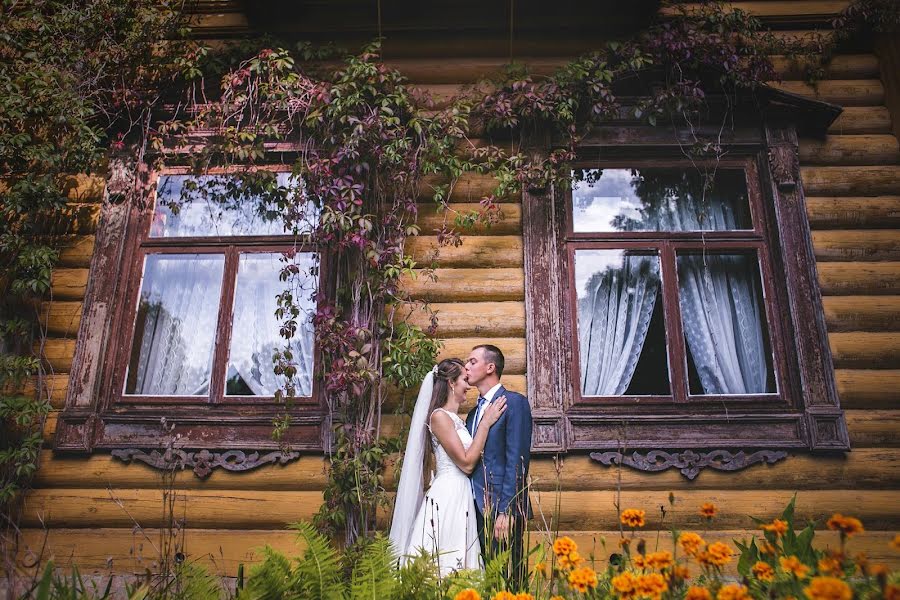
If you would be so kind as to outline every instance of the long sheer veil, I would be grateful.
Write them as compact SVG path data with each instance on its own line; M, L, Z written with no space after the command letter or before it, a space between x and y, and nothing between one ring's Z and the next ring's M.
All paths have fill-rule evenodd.
M423 465L425 444L429 442L426 425L433 387L434 369L425 376L421 385L411 420L408 440L403 456L403 463L395 500L394 510L389 537L395 551L400 558L401 563L405 562L405 554L408 548L414 521L424 500L423 483Z

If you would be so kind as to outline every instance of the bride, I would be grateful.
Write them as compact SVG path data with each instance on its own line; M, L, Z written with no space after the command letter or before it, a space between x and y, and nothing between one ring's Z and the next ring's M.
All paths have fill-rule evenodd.
M390 535L390 539L402 562L424 550L437 556L440 575L448 575L453 569L480 568L480 552L472 488L468 476L478 462L485 445L490 427L501 417L506 408L506 400L502 397L489 404L485 410L473 439L457 412L469 387L464 375L464 363L456 358L442 361L424 378L413 414L398 487ZM430 432L430 443L426 443L426 427ZM431 484L423 494L425 484L429 479Z

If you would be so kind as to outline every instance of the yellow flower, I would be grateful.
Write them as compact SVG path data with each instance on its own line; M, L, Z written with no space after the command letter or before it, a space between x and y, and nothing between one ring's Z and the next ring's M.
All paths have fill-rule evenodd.
M779 560L781 567L784 571L793 575L799 579L803 579L808 575L809 567L803 564L795 555L784 557L780 557Z
M709 519L713 518L717 512L717 507L714 503L708 502L701 505L700 510L700 515Z
M639 569L644 569L648 567L647 563L644 556L640 554L635 554L632 559L634 566Z
M617 576L613 577L611 580L612 587L617 594L624 597L631 597L635 592L637 580L631 572L626 571Z
M767 562L759 561L752 567L752 571L755 577L760 581L769 582L773 581L775 576L775 571Z
M539 573L545 576L547 575L547 565L543 562L538 562L532 567L531 572L534 573Z
M852 600L853 594L849 586L843 581L837 578L831 577L816 577L811 580L810 585L804 588L804 594L811 600Z
M577 544L570 538L565 536L555 540L553 546L554 553L558 556L565 556L577 550Z
M559 595L555 595L551 597L550 600L566 600L561 596Z
M774 555L777 553L777 549L771 544L767 541L762 541L759 546L759 549L762 554L769 555Z
M643 574L638 576L635 587L639 596L650 598L654 600L658 600L665 591L669 590L668 585L662 575L657 573Z
M840 561L833 557L824 557L818 560L818 571L823 574L830 575L839 575L842 571L842 567Z
M515 595L515 600L534 600L534 596L532 594L525 592L520 592Z
M454 596L454 600L482 600L481 596L475 589L471 588L466 588L459 592Z
M690 586L687 591L685 596L685 600L712 600L711 594L709 590L703 587L695 586Z
M589 588L597 588L598 580L596 572L592 569L588 567L584 567L573 570L569 573L568 580L570 587L584 594Z
M832 516L826 523L827 527L832 530L839 531L844 535L849 536L855 535L864 531L863 525L859 519L852 517L847 517L837 513Z
M788 524L786 521L779 519L774 519L771 524L767 524L760 526L764 531L775 533L778 537L783 536L787 532L788 528Z
M500 591L493 596L491 600L516 600L516 595L508 591Z
M559 557L559 568L565 570L573 569L579 566L583 559L582 559L577 551L572 551L567 555L563 555Z
M678 542L686 554L693 556L697 555L705 544L705 542L702 537L695 533L691 532L686 532L679 535Z
M885 587L884 592L884 600L900 600L900 585L894 584L890 584Z
M721 587L717 593L716 600L752 600L752 598L747 587L739 584L730 584Z
M673 578L680 580L685 580L690 579L690 572L688 567L680 565L676 565L673 567L672 574Z
M645 511L638 509L627 509L621 512L620 519L622 524L634 528L644 527L645 523Z
M668 568L673 564L673 557L671 553L667 551L660 551L658 552L653 552L646 555L646 562L650 568L661 570Z
M893 549L900 550L900 534L896 534L890 543L890 545Z
M721 542L715 542L708 546L706 550L702 552L697 556L701 563L706 565L723 566L729 563L732 558L732 550L728 545Z
M888 576L889 570L887 566L883 564L875 564L870 566L869 571L869 575L877 577L880 576Z

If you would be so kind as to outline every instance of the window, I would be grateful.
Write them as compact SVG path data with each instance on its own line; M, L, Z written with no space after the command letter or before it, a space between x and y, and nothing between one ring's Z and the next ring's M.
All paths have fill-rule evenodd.
M160 448L162 418L179 437L180 447L209 449L276 448L271 438L273 418L286 408L276 397L276 391L290 385L294 392L294 420L285 442L297 448L321 448L322 406L314 376L315 348L312 318L315 312L314 295L320 284L320 268L316 246L309 237L317 217L313 205L300 203L307 218L296 231L286 232L277 203L264 201L258 178L246 179L226 172L194 177L183 170L171 169L157 175L151 202L143 209L112 204L105 208L90 276L95 288L87 293L85 312L107 294L116 310L103 317L101 332L80 331L72 381L84 382L84 376L97 377L92 386L76 385L61 419L58 449ZM274 370L273 355L288 343L280 334L276 297L289 286L300 309L299 326L288 347L297 374L288 381ZM274 183L284 195L295 188L289 172L273 172ZM102 359L102 371L91 373L90 360ZM280 276L287 263L295 267L286 282ZM124 214L117 220L112 215L117 211Z
M847 428L837 395L797 157L797 127L820 132L836 115L833 107L771 91L761 91L723 141L724 159L712 165L687 158L684 149L695 133L621 122L598 126L582 139L570 189L527 189L523 195L523 227L526 281L527 380L534 421L533 453L586 452L603 464L622 464L652 472L674 467L691 479L704 467L731 471L759 462L786 459L786 450L848 450ZM535 154L549 153L554 141L537 133L528 147Z
M778 314L774 291L763 286L772 282L758 188L755 164L749 161L698 167L690 164L610 166L573 171L567 244L572 273L570 306L577 333L575 355L577 403L645 402L775 401L784 399L784 386L776 384L781 355L776 353L770 315Z

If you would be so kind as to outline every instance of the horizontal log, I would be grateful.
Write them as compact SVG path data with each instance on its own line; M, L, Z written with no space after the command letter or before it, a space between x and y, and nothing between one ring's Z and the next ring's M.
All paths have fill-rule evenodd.
M860 54L835 55L824 67L824 77L830 79L878 79L880 75L878 57L873 53L864 53ZM775 54L771 59L776 72L784 79L804 79L809 67L818 68L819 56L810 59L802 57L794 58Z
M828 129L828 134L832 135L857 134L887 134L891 132L891 120L890 113L885 106L859 107L853 107L847 106Z
M806 198L807 212L811 227L815 229L842 228L900 228L900 196L850 197L823 197L815 196Z
M895 331L900 330L900 296L829 296L823 298L824 312L829 331Z
M67 373L52 374L44 375L42 379L42 386L43 392L51 404L52 408L61 409L64 405L68 386L69 374ZM25 385L24 393L32 398L37 392L37 378L30 378Z
M143 575L148 569L155 574L160 557L156 549L166 532L154 528L135 532L132 528L68 529L59 528L47 531L40 529L23 529L17 565L28 573L35 556L43 551L44 560L52 559L57 567L65 570L77 566L82 575L107 576L111 573ZM294 531L274 530L187 529L185 533L183 551L188 562L202 565L215 575L234 578L242 565L245 569L263 558L261 548L267 545L289 557L300 557L305 546ZM607 557L616 548L620 533L616 530L564 530L557 533L575 540L582 555L588 558L592 553L597 561L596 568L605 570ZM882 563L894 568L900 567L900 555L889 546L895 532L869 530L853 538L850 545L853 553L862 552L874 563ZM709 543L720 542L733 546L734 540L748 540L759 535L759 530L747 529L704 532L703 536ZM837 532L818 531L813 541L814 547L837 549L840 544ZM529 531L529 547L549 543L553 536L552 532L536 528ZM673 551L671 536L661 535L659 548ZM655 543L655 531L650 542Z
M442 338L443 346L437 359L454 358L466 359L474 346L481 344L492 344L498 347L503 352L505 359L505 374L517 375L525 373L526 368L525 349L525 339L521 337L468 337L464 338Z
M810 196L866 196L895 195L900 194L900 166L854 166L852 167L801 167L801 174L805 193Z
M887 165L900 163L900 149L898 145L897 138L892 135L829 135L823 140L808 138L800 139L799 152L801 164L806 165Z
M895 408L900 405L900 370L862 369L837 369L835 373L837 386L842 408L847 409L878 409Z
M84 298L89 274L89 269L85 268L55 268L51 275L51 293L52 297L62 299L79 299Z
M94 235L75 235L63 240L60 249L60 260L59 264L63 267L87 267L89 266L94 246Z
M759 465L736 472L722 472L710 469L691 482L674 469L652 474L628 468L607 467L582 454L564 456L557 471L557 463L546 457L533 457L530 470L532 490L552 491L558 488L567 491L607 490L611 489L676 491L690 489L729 490L780 489L814 490L828 488L832 482L840 481L843 487L865 489L900 489L900 451L896 448L860 448L845 455L833 456L795 454L773 465ZM141 463L126 464L102 454L85 457L54 456L51 451L45 449L33 484L35 488L57 489L66 488L157 489L160 485L160 473ZM217 468L207 479L199 479L189 470L178 472L172 484L176 489L285 491L322 490L327 480L326 461L322 456L307 455L284 466L272 465L241 473L232 473ZM396 470L392 468L385 484L392 491L396 485Z
M63 338L48 338L44 341L42 354L36 345L34 349L36 354L40 354L50 367L53 373L70 372L74 355L75 347L75 340Z
M102 201L105 189L105 180L102 176L94 175L79 174L67 177L63 184L63 192L70 201L81 203L98 203Z
M467 268L449 269L443 268L433 270L434 279L425 271L417 271L416 277L406 277L403 281L403 289L416 298L435 302L466 301L489 301L524 300L524 270L520 268L473 269Z
M880 79L870 79L822 80L812 86L803 81L793 81L771 82L770 86L787 92L844 106L876 106L884 104L884 89Z
M876 230L812 231L812 239L817 261L845 261L852 260L879 261L900 261L900 230L880 229Z
M436 236L419 236L408 239L406 243L406 251L422 268L431 265L433 260L439 267L475 267L479 268L502 267L519 267L524 264L522 236L476 235L464 235L460 246L440 245Z
M850 436L851 446L855 448L895 448L900 446L900 439L897 435L897 431L900 431L900 410L845 410Z
M432 303L429 308L436 313L438 324L436 335L443 337L459 337L492 335L504 337L525 337L525 311L523 302L504 302ZM429 313L421 308L415 308L409 316L409 322L426 329L430 323Z
M82 302L78 301L55 300L41 303L40 313L40 321L46 328L48 333L64 337L73 336L77 333L81 318L82 310Z
M397 413L409 415L416 400L418 389L401 390L389 385L383 408L384 418L393 417ZM527 383L525 375L521 375L505 373L503 377L503 384L509 390L527 394ZM470 388L465 402L461 407L461 412L466 412L476 405L477 399L477 388ZM394 428L389 432L383 429L383 435L393 435L401 432L402 422L391 422L386 425Z
M845 9L850 4L850 0L784 0L778 1L768 0L733 1L727 4L728 7L744 11L762 19L783 18L794 20L808 20L812 18L823 18L835 16ZM698 10L704 5L700 3L685 3L677 5L678 9L684 8L688 11ZM663 15L678 14L675 6L664 6L658 12Z
M892 332L836 332L828 334L835 367L840 368L895 368L900 367L900 333Z
M485 197L491 195L499 182L492 175L468 172L463 174L453 182L448 201L464 203L478 203ZM432 175L424 178L419 187L419 198L421 202L433 201L435 186L451 184L448 178L442 176ZM512 201L519 202L521 198L511 198L499 197L494 200L500 202Z
M817 269L822 293L828 295L867 295L900 294L900 262L824 262L817 265Z
M451 203L446 211L437 207L433 204L420 204L417 222L423 233L428 234L441 230L444 226L458 230L465 236L474 232L484 235L489 234L495 235L504 234L521 234L522 229L521 212L521 206L516 203L505 203L500 205L500 211L496 222L488 223L478 223L472 228L458 228L454 224L458 216L464 218L469 215L480 212L481 204L473 203Z
M100 490L74 489L37 489L30 492L22 516L22 527L74 528L87 529L102 527L160 527L165 523L161 490L135 489ZM313 491L176 490L174 494L175 517L184 519L185 528L282 529L288 523L312 518L322 500L321 493ZM665 523L684 528L705 528L707 520L699 515L700 506L706 502L715 502L721 511L710 525L709 529L727 529L754 526L750 516L768 520L779 516L794 494L791 490L739 491L684 490L676 494L674 507L669 506L668 491L639 491L621 490L621 508L642 508L648 512L648 530L659 525L657 507L666 506L669 513ZM897 492L878 490L814 490L798 493L796 517L798 522L817 519L822 527L826 519L836 512L853 514L873 529L895 529L900 527L900 517L896 510ZM531 495L536 515L555 516L554 521L562 528L615 529L618 525L615 504L619 491L535 491ZM382 527L387 520L381 514Z

